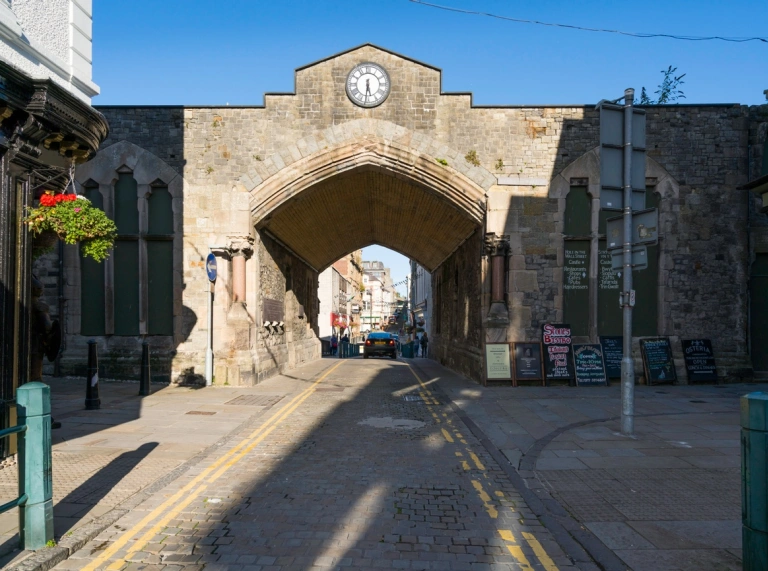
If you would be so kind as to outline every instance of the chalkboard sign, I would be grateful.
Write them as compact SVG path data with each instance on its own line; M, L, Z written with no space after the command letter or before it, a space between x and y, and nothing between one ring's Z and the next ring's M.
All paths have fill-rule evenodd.
M601 345L597 344L581 344L573 346L573 352L575 376L577 386L607 386L608 382L603 357L603 351Z
M646 381L649 385L657 383L672 383L676 381L676 372L671 349L670 343L668 338L658 338L654 339L641 339L640 342Z
M688 381L692 383L699 382L714 381L718 381L713 350L712 349L711 341L707 339L693 339L691 340L682 340L682 345Z
M522 380L533 380L544 381L544 377L542 369L541 352L541 343L529 343L514 343L514 385L517 386L517 381Z
M603 350L603 354L606 371L608 378L621 378L621 363L623 356L623 337L619 336L601 336L600 340Z
M546 380L568 380L570 384L574 380L571 340L571 329L569 324L544 324L542 327L542 341L544 348L544 367Z

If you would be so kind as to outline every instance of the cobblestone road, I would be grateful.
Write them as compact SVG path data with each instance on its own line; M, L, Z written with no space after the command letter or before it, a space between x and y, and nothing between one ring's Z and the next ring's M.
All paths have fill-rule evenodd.
M55 569L274 570L324 568L383 569L576 569L547 531L532 514L505 475L439 396L405 362L385 360L352 360L339 362L304 384L304 391L287 395L220 451L211 455L123 518Z

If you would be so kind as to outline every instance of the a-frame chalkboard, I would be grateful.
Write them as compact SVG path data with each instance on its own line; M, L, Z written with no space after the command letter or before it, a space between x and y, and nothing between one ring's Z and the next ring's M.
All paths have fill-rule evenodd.
M675 383L677 380L676 371L671 349L669 338L657 338L653 339L641 339L640 343L644 369L645 378L648 385L667 383Z

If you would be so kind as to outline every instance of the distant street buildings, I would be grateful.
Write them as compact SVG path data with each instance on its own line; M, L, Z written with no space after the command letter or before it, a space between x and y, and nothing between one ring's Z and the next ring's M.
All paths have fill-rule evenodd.
M385 267L382 261L363 261L363 283L365 290L363 297L364 306L361 318L362 326L362 331L371 331L386 325L388 317L393 313L396 300L396 293L392 281L389 268Z
M338 260L318 275L318 298L319 302L318 325L318 336L322 339L329 339L334 332L340 337L346 333L352 338L360 335L360 314L363 305L362 296L363 275L362 270L362 250L357 250Z
M411 274L411 285L409 294L411 299L411 308L413 323L417 334L427 330L428 336L432 333L430 329L431 323L432 298L431 283L431 276L430 272L413 260L410 260Z

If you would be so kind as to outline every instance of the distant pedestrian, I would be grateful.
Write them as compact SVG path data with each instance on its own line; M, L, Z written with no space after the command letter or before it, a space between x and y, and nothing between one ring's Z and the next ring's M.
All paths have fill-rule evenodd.
M341 339L341 343L349 343L349 338L348 334L345 333Z
M331 337L330 343L331 345L331 355L334 356L337 354L338 344L338 339L336 333L334 332Z
M414 357L418 357L420 345L420 341L418 335L414 334L413 347Z
M428 344L429 342L426 331L422 334L422 335L420 343L421 347L421 355L423 358L427 357L428 351Z

